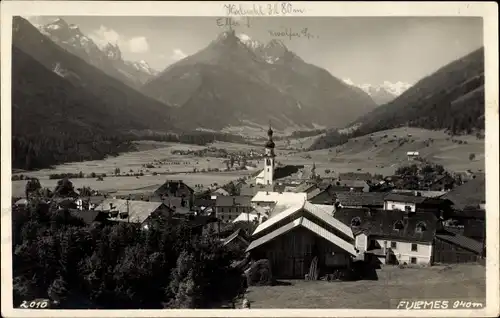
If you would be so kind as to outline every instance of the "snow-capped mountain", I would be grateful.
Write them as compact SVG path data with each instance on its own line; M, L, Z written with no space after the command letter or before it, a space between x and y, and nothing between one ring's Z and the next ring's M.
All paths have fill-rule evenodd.
M142 87L141 91L149 96L171 105L175 105L174 116L181 127L220 130L230 127L253 126L258 127L268 124L271 119L273 126L280 130L289 127L313 128L314 124L325 127L339 127L374 109L376 105L367 93L358 88L347 85L324 69L305 62L280 41L272 40L265 44L241 35L237 36L234 31L227 31L220 34L205 47L193 54L171 65Z
M127 84L133 87L139 87L158 73L157 71L153 69L144 61L125 61L122 56L122 52L117 44L109 43L101 47L95 43L92 39L81 32L78 26L73 24L69 24L64 20L59 18L52 22L44 25L36 26L43 34L47 36L54 42L71 53L81 58L87 62L99 68L107 74L122 81Z
M352 80L348 79L343 80L346 84L357 87L361 89L371 96L374 101L379 105L387 103L393 100L400 95L409 88L411 87L411 84L399 81L394 83L385 80L381 85L365 84L355 84Z

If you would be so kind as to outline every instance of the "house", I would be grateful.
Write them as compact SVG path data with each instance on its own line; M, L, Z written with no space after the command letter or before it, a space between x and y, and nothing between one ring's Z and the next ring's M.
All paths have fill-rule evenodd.
M22 198L18 200L13 204L17 207L26 207L29 203L27 199L23 198Z
M251 203L251 198L244 196L217 196L215 203L215 209L216 217L220 219L223 222L227 223L231 222L235 219L242 213L248 213L253 210Z
M264 213L258 214L255 212L252 212L248 213L242 213L235 218L232 222L234 223L241 222L255 222L259 223L263 221L261 220L266 216Z
M274 208L278 203L285 204L291 204L298 203L302 202L307 199L307 193L284 192L280 192L258 191L255 196L251 198L251 202L253 207L258 207L256 206Z
M419 152L415 151L411 151L407 152L407 157L408 161L413 161L419 158Z
M153 195L160 198L169 197L184 198L187 203L187 208L189 209L193 206L194 196L194 190L186 184L181 180L168 180L156 190L154 191Z
M475 178L461 185L454 188L441 197L441 198L450 200L453 204L453 208L456 210L462 210L468 208L480 208L480 206L485 204L485 174L479 175Z
M349 172L345 173L339 173L338 178L340 180L359 180L370 181L374 178L373 177L370 173L366 172Z
M427 184L427 188L432 191L445 191L449 190L453 188L456 181L453 177L447 174L445 175L439 175L435 177L432 181Z
M194 207L189 205L189 200L184 197L163 196L160 201L153 200L149 202L159 202L164 204L170 208L173 209L174 213L185 215L187 214L191 214L195 211L193 211Z
M307 201L314 204L320 204L333 205L335 202L334 196L329 189L330 188L316 188L316 189L308 193L307 194Z
M220 195L225 196L229 196L230 194L229 192L222 188L219 188L212 192L213 197L214 196L218 196Z
M390 192L404 195L415 196L420 196L428 198L438 198L442 196L447 193L449 192L445 191L429 191L417 190L419 191L414 190L394 189L393 188Z
M479 242L484 242L486 234L486 228L485 217L486 211L482 209L467 208L463 210L455 210L450 214L448 219L443 222L446 230L462 235L475 240Z
M347 191L368 192L370 191L370 186L367 181L363 180L339 180L336 182L336 186L345 189L347 189Z
M355 209L343 208L336 211L335 218L347 225L351 228L355 237L355 244L356 248L359 252L375 256L382 263L431 265L432 261L432 246L437 227L438 219L434 214L429 212L415 213L399 210L385 210Z
M102 194L98 196L82 197L78 198L75 202L77 206L77 209L82 210L93 210L100 204L105 200L105 198Z
M433 262L445 264L454 263L459 263L476 262L485 256L485 248L484 243L474 240L463 235L447 231L445 231L436 234L432 256Z
M215 201L216 200L199 198L194 200L194 205L192 210L198 215L200 215L210 211L215 207Z
M223 246L226 246L231 249L243 250L243 251L247 249L249 245L250 244L249 239L245 233L241 228L238 228L228 237L222 240L223 244Z
M308 193L320 188L318 186L315 182L305 181L307 182L304 182L295 187L291 192L300 193Z
M252 260L266 259L270 261L274 278L303 278L309 273L313 260L317 259L317 274L321 276L334 270L350 268L352 260L357 254L354 248L354 237L350 228L327 213L321 208L304 200L282 211L274 210L269 219L261 223L252 234L252 241L247 249Z
M402 195L395 193L391 193L384 197L384 210L401 210L411 212L421 212L425 211L432 212L438 217L444 216L450 212L450 208L452 203L448 200L439 198L429 198L421 196Z
M161 214L170 218L173 216L174 210L170 208L161 202L153 202L139 201L116 199L106 199L94 210L106 213L108 217L107 220L111 222L126 222L140 224L143 228L147 229L149 225L149 220L151 215Z
M70 209L69 212L74 216L81 219L83 221L87 224L89 225L94 223L95 222L106 222L106 221L108 217L107 213L102 213L102 211L96 210L88 210L74 209Z
M335 195L335 201L340 207L353 208L384 208L384 199L387 194L383 192L337 192Z

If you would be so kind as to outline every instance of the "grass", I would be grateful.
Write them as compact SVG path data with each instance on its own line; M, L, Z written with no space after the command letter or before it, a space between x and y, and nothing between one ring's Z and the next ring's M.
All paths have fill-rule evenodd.
M337 172L361 171L386 175L393 174L399 165L408 163L406 153L410 151L418 151L422 157L431 162L443 165L448 171L462 172L468 169L475 171L485 168L485 149L484 140L479 140L474 136L467 136L451 137L441 131L434 131L423 129L406 127L383 131L352 139L345 144L337 147L307 152L298 152L288 155L284 158L278 158L282 163L309 164L316 163L316 171L322 175L326 169ZM473 161L468 158L472 152L476 157ZM400 141L406 139L404 143L400 145Z
M339 173L355 171L369 172L375 174L391 175L401 165L408 163L406 155L407 151L417 151L428 161L442 165L449 171L484 170L484 140L478 140L473 136L451 137L442 132L415 128L398 128L353 139L343 145L334 148L307 152L284 150L285 142L281 140L276 142L276 160L282 164L307 165L316 164L316 172L322 176L335 176ZM122 174L132 171L136 173L142 170L145 176L137 178L133 177L108 177L101 181L93 179L76 179L72 180L76 187L84 185L103 191L136 192L146 187L155 187L169 178L181 179L190 184L208 185L215 182L222 184L250 174L255 171L239 171L186 174L195 168L199 171L218 168L223 169L227 167L222 158L202 158L193 156L171 155L172 150L202 149L207 147L175 143L145 141L137 143L140 151L127 153L101 160L71 163L58 166L53 169L46 169L22 174L39 178L43 186L54 187L56 180L46 180L51 173L77 173L81 171L86 175L91 173L113 175L115 168L120 168ZM263 151L263 147L231 143L217 142L209 146L226 149L230 151L251 150ZM13 196L19 196L23 194L26 181L14 181L12 184ZM315 137L308 137L303 139L292 140L292 144L311 143ZM156 160L165 160L165 164L154 163L154 168L144 168L143 165L152 163ZM475 159L470 161L469 154L475 153ZM401 139L408 139L402 145L398 144ZM254 161L260 169L263 163ZM168 175L151 175L155 172ZM325 170L331 171L328 175Z
M460 264L447 268L443 266L435 266L427 268L411 268L385 267L377 272L379 277L379 281L334 282L295 280L287 280L292 285L284 286L253 286L248 288L246 297L251 303L251 308L302 308L321 308L380 309L393 309L398 300L422 300L437 299L485 301L486 294L485 267L474 264Z

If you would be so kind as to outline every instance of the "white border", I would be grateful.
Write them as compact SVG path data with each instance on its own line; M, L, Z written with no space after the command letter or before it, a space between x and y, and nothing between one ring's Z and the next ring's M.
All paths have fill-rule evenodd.
M485 64L486 74L485 86L486 92L485 112L486 116L486 172L487 244L487 307L481 310L438 310L416 311L392 310L316 309L273 310L269 309L233 310L111 310L104 311L74 310L21 310L12 308L12 289L11 246L10 236L11 224L10 208L11 200L11 141L10 137L11 119L11 85L10 81L12 26L12 15L28 15L93 15L191 16L225 16L224 2L206 1L196 3L188 2L161 2L49 1L2 1L1 6L1 121L1 199L2 267L1 271L2 293L2 316L9 317L164 317L168 316L185 317L298 317L307 316L324 317L335 316L358 317L419 317L423 316L442 317L453 316L460 317L497 316L499 312L500 287L499 278L499 236L498 165L499 161L498 148L498 130L499 126L498 105L498 7L496 2L323 2L293 2L294 7L300 7L306 9L302 16L483 16L484 26ZM231 4L251 6L252 2L232 2ZM259 2L262 6L271 2Z

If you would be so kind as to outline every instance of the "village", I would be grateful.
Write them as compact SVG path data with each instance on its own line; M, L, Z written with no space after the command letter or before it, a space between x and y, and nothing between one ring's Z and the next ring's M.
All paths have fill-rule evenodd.
M336 177L317 175L315 164L308 166L278 165L275 161L275 147L272 130L270 126L262 158L262 168L249 177L200 191L196 185L190 185L181 180L168 180L154 191L124 195L111 195L86 188L75 190L67 177L59 181L55 191L45 203L71 213L89 224L133 223L146 232L154 215L163 215L173 224L183 223L188 225L194 235L212 234L219 238L223 245L240 252L241 259L233 264L245 273L246 285L272 285L281 279L288 279L336 281L372 279L380 266L419 267L465 263L485 263L485 174L465 174L458 179L447 173L441 167L419 161L417 153L408 153L408 164L399 168L394 176L377 176L362 172L339 173ZM13 211L28 206L31 195L41 187L32 179L26 186L26 198L15 199Z

